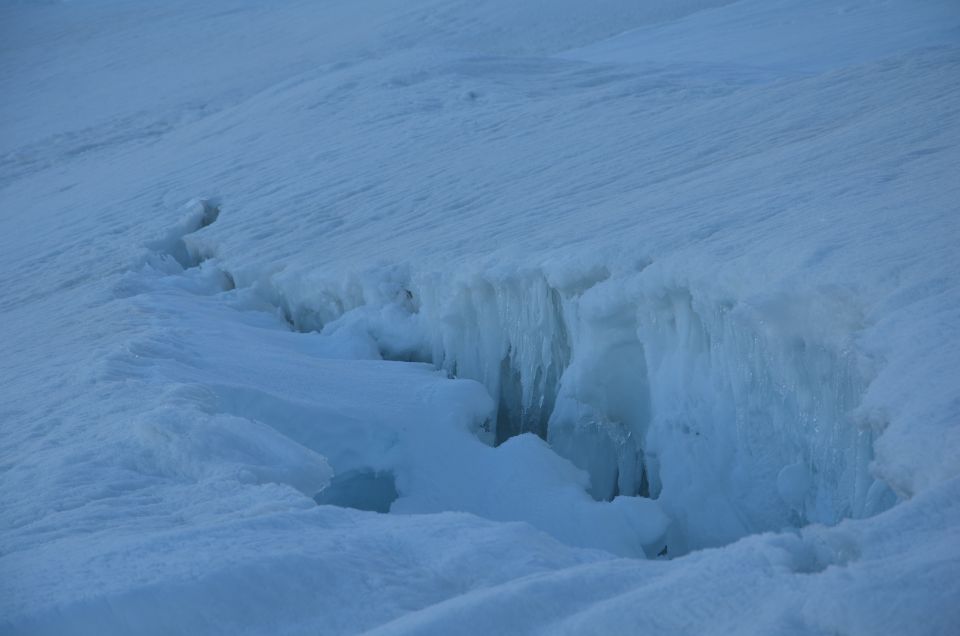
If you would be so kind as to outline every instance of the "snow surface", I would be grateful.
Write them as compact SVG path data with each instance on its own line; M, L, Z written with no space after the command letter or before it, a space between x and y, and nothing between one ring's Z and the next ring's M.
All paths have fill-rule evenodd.
M89 0L0 4L0 397L0 634L204 633L946 634L960 629L960 184L960 7L952 0L704 0L309 2Z

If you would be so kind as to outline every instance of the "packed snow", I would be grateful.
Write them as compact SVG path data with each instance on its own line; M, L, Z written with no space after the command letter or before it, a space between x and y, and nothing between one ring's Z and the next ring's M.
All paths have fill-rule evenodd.
M0 428L0 634L950 634L960 629L960 8L954 0L702 0L309 2L84 0L0 4Z

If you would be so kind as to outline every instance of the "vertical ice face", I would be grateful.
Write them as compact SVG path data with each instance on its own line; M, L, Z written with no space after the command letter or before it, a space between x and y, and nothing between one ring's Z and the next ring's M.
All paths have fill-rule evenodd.
M429 359L452 375L482 382L498 406L495 425L478 435L495 446L519 434L533 432L589 476L588 491L597 501L632 495L657 499L673 521L666 537L671 555L728 543L748 534L875 514L896 501L889 488L869 475L876 427L860 426L854 415L873 373L852 340L860 325L855 305L842 293L814 289L737 301L646 271L588 276L586 284L568 284L537 269L496 272L389 277L389 285L370 277L337 303L356 307L324 327L324 333L363 331L384 358ZM282 293L294 315L311 303L298 301L300 285ZM347 287L315 289L310 297L339 299Z
M723 544L749 533L817 522L831 524L842 518L863 516L871 482L867 469L872 456L872 434L859 428L850 416L867 387L855 355L804 335L784 312L801 311L802 303L783 300L762 308L707 302L682 289L645 296L639 304L638 332L644 348L652 413L644 441L644 453L656 459L655 481L662 505L678 520L674 540L682 549Z
M622 494L657 498L674 519L669 539L671 554L726 543L751 533L871 514L893 502L888 489L868 475L874 433L859 427L851 416L868 384L847 333L823 323L830 308L810 309L824 300L817 297L777 298L751 304L714 300L680 286L607 280L585 291L555 288L539 273L440 281L418 287L421 327L432 341L435 361L453 374L482 381L499 404L496 443L523 432L534 432L548 440L553 449L590 474L590 492L595 499L609 500Z
M570 362L570 348L560 294L548 286L542 274L494 280L478 278L465 284L448 287L425 287L421 293L422 303L421 315L432 340L434 361L451 373L483 382L499 405L495 440L498 444L517 434L531 432L547 438L548 421L556 400L561 374Z
M590 302L595 296L582 302L576 297L569 303L567 314L571 322L574 356L562 379L557 405L551 417L548 438L555 450L591 474L591 494L598 499L610 499L617 495L651 495L642 448L650 417L649 391L644 349L638 337L635 309L615 298L613 304Z

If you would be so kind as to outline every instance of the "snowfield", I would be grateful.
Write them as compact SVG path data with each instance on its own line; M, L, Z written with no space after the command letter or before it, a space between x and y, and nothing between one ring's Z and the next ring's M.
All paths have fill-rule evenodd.
M0 3L0 634L952 634L960 630L960 8L954 0L611 0L207 1L80 0Z

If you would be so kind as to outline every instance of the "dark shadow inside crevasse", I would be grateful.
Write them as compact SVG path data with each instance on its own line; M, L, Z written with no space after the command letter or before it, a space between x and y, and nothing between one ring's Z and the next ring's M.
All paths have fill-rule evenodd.
M314 499L318 505L331 505L383 513L389 512L391 504L398 498L394 475L389 472L379 472L363 469L346 472L335 476L327 488L315 495Z

